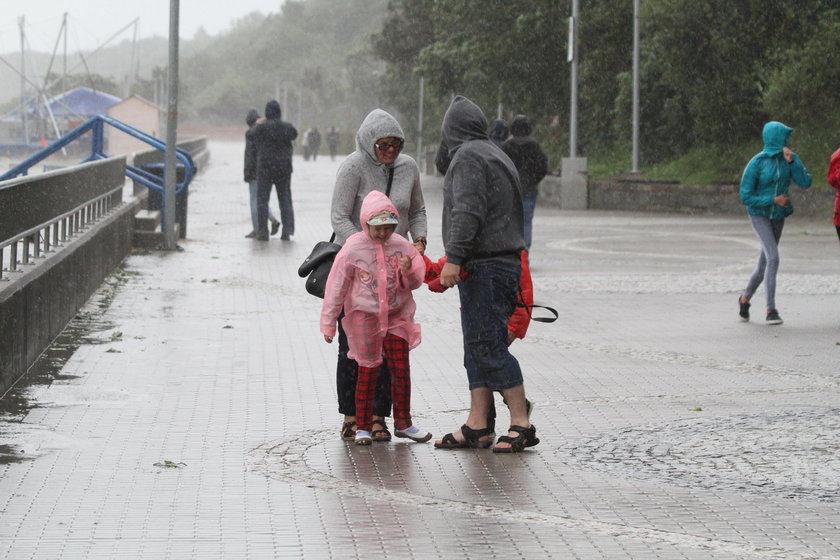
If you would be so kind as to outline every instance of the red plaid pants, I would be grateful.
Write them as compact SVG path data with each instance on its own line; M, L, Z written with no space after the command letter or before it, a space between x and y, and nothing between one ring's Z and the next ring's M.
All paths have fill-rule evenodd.
M412 425L410 410L410 397L411 389L409 355L408 343L404 339L392 334L387 334L383 343L383 348L391 378L391 391L393 410L394 425L396 429L401 430L406 429ZM355 397L357 430L371 431L375 392L379 370L379 366L372 368L359 366Z

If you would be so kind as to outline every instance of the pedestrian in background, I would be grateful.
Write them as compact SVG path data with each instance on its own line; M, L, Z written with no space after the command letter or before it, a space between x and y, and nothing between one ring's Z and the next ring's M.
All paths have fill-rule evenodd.
M512 121L510 127L511 137L503 144L502 149L512 160L519 174L524 216L524 233L526 248L529 251L532 243L532 225L538 193L538 185L546 175L548 171L548 159L538 142L531 135L532 129L526 115L516 115Z
M257 240L268 241L268 208L272 186L275 186L279 204L282 230L281 239L288 241L295 231L294 214L291 192L293 141L297 138L298 132L292 124L281 120L281 109L277 100L271 100L265 106L265 121L257 123L253 128L252 138L256 146L257 156L258 205L258 219Z
M335 128L336 127L331 127L327 135L327 140L328 148L330 152L331 161L334 161L337 153L338 144L339 140L339 135Z
M258 192L257 169L257 153L256 146L252 137L253 126L257 123L260 118L258 112L254 109L250 109L246 116L246 123L249 128L245 135L244 179L249 185L249 197L252 226L251 232L244 237L249 238L256 238L258 229ZM271 223L271 235L275 235L279 231L280 224L269 207L269 220Z
M488 130L488 136L493 143L500 147L506 142L509 136L509 127L506 121L501 119L496 119L491 124Z
M321 143L321 135L317 127L313 127L309 132L309 136L308 143L311 156L314 162L317 158L317 157Z
M331 343L336 334L339 315L349 344L348 356L358 363L358 376L354 398L357 427L354 438L356 445L370 445L372 440L375 393L383 355L387 359L394 413L395 436L423 443L432 438L431 434L413 424L410 412L411 387L409 353L421 340L420 327L414 320L416 305L411 292L422 285L426 267L419 252L406 238L394 233L399 222L397 209L384 193L374 190L367 194L361 205L362 230L349 237L335 258L326 285L320 323L320 328L326 342Z
M786 217L793 213L793 206L789 194L791 180L804 190L811 186L811 176L799 158L787 145L793 129L779 122L773 121L765 124L762 132L764 149L753 157L745 167L740 184L740 200L746 206L750 221L761 245L760 251L756 266L743 293L739 297L739 315L742 321L749 321L750 300L763 281L765 282L766 302L766 324L778 325L783 323L775 303L776 279L780 261L778 247Z
M365 117L356 135L356 149L339 165L331 206L331 221L335 235L335 242L342 245L354 234L362 230L360 214L363 200L373 190L386 193L393 203L398 213L397 234L407 238L409 234L418 250L425 248L427 231L426 209L420 182L420 170L414 159L401 152L405 138L402 128L394 117L382 109L375 109ZM336 385L339 411L344 417L341 434L343 439L353 439L357 421L356 417L355 396L358 372L358 364L348 356L348 342L339 318L337 331L339 341L336 374ZM374 417L371 436L374 441L386 441L392 438L384 418L390 414L391 404L390 377L387 360L382 365L375 394Z
M444 117L442 128L443 141L448 147L451 160L444 179L444 201L442 235L447 259L440 272L441 285L445 287L458 286L461 306L461 321L464 345L464 360L470 393L470 410L466 421L459 430L447 434L435 443L436 448L489 447L488 413L493 391L500 391L508 405L511 423L507 434L500 437L493 448L494 452L513 453L538 444L536 429L529 421L523 377L519 363L510 352L508 344L508 320L516 307L518 286L521 274L520 255L524 247L522 203L517 172L512 162L488 137L486 118L480 108L460 94L454 98ZM463 270L470 275L463 280Z
M840 148L831 155L827 177L828 183L837 190L835 199L833 223L834 223L839 240L840 238Z

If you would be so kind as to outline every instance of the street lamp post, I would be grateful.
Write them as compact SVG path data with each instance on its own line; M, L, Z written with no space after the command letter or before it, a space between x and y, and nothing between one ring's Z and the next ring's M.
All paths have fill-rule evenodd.
M177 139L178 85L179 0L170 0L169 58L168 101L164 182L164 204L163 227L165 242L165 250L177 250L177 242L175 232L177 165L176 157Z

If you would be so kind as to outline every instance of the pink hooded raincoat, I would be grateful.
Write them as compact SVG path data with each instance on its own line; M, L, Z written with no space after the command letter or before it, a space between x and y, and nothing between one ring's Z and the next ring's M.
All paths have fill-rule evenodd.
M360 213L362 231L350 236L336 257L326 284L320 322L321 334L333 337L336 332L336 321L343 307L346 312L342 324L347 335L349 348L348 356L364 367L375 367L382 363L382 348L385 335L391 333L407 341L411 350L421 343L420 325L414 322L415 304L411 292L422 285L425 273L425 264L419 252L403 237L395 233L383 244L371 241L367 222L371 216L386 210L398 216L396 208L387 196L379 191L372 191L363 200ZM399 268L399 259L404 256L412 257L411 270L403 272Z

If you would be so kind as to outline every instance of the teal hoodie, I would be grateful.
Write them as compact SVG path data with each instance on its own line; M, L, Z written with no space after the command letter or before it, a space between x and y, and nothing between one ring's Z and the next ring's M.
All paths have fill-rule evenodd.
M748 214L765 216L771 219L781 219L793 213L792 201L785 208L774 204L775 196L789 193L791 178L800 188L805 189L811 186L812 179L806 168L796 154L793 154L792 162L788 164L783 155L783 150L793 129L779 122L772 121L765 124L763 130L764 149L753 157L744 169L740 185L740 200L747 208Z

